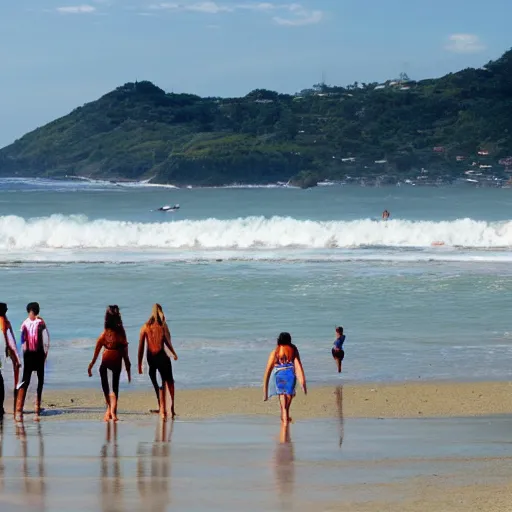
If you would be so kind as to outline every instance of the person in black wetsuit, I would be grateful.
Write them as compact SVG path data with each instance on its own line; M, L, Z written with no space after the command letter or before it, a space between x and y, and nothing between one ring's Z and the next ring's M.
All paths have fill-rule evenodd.
M17 397L16 412L17 419L21 419L23 415L23 409L27 391L30 384L32 373L37 372L38 383L35 410L35 419L39 419L45 374L45 366L50 344L50 339L48 330L45 321L39 316L40 308L38 302L32 302L26 306L28 317L23 323L21 327L21 340L23 355L23 363L24 363L22 380L20 384Z
M175 417L174 394L174 381L171 361L165 350L166 346L172 354L175 361L179 359L172 345L170 331L167 325L162 308L159 304L154 304L151 316L141 329L139 338L138 361L138 366L139 374L143 373L142 368L142 364L145 346L147 341L147 361L149 368L149 375L158 398L160 416L165 419L167 417L166 404L166 388L168 389L171 399L171 414L173 419ZM162 380L162 388L159 387L156 378L157 371L159 372Z

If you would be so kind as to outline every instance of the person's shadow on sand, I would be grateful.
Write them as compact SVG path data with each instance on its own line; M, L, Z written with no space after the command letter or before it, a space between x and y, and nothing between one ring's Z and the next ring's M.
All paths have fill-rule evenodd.
M122 498L123 492L123 487L117 440L118 426L117 422L106 422L106 435L105 442L102 447L100 455L101 466L100 471L101 498L102 508L103 512L120 512L125 510Z
M343 404L343 386L341 385L335 389L336 406L339 422L339 447L341 448L343 443L344 437L344 427Z
M282 509L293 510L293 498L295 479L295 462L294 446L291 440L290 429L290 425L285 425L281 424L278 444L277 442L274 455L274 465L276 482L278 494Z
M165 512L171 502L169 488L170 476L170 453L172 433L174 426L174 422L169 422L159 421L156 432L154 443L148 446L148 443L139 443L137 455L137 479L141 502L141 510L146 510L154 512ZM148 461L150 470L147 466Z

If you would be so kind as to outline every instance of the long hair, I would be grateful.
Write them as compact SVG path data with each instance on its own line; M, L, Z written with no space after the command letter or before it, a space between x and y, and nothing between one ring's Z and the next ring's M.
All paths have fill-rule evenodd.
M149 318L146 325L150 326L156 323L160 326L164 326L166 322L164 313L162 308L160 304L157 303L153 305L152 310L151 316Z
M109 329L119 333L125 334L125 332L119 308L117 305L109 305L106 310L104 326L105 330Z

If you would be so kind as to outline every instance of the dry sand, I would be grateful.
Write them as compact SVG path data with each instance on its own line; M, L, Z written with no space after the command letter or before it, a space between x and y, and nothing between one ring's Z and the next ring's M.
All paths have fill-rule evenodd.
M306 397L300 389L291 407L294 420L314 418L338 417L342 414L346 418L410 418L433 417L475 416L512 413L512 382L474 382L470 383L448 382L426 382L420 383L358 385L347 384L342 387L312 387ZM176 411L181 419L197 419L231 415L247 416L254 415L278 415L278 405L275 397L265 404L262 399L262 390L257 388L176 390ZM43 405L51 416L51 410L67 413L63 416L79 414L81 418L100 417L104 402L101 390L73 389L64 391L45 391ZM145 392L122 390L119 403L120 414L137 415L147 414L150 408L156 407L156 398L152 391ZM30 410L33 397L30 393L25 407Z

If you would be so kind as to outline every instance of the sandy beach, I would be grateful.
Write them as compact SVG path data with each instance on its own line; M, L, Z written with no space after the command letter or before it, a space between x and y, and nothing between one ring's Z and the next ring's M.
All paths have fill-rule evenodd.
M358 385L347 384L342 386L341 381L339 386L321 387L310 387L307 397L299 390L292 406L294 420L338 417L341 413L346 418L404 418L476 416L512 413L512 382L434 382L391 384ZM278 415L278 406L275 398L266 403L262 399L262 390L256 388L178 390L177 394L176 411L181 419L199 419L230 415ZM81 418L100 419L103 412L103 397L99 389L72 389L64 391L45 391L43 398L47 419L60 418L64 416L68 419ZM121 416L132 417L146 414L157 405L154 393L150 390L144 392L130 391L128 385L124 384L120 396L119 407ZM30 391L25 408L30 411L34 393ZM10 393L7 394L7 408L11 410Z
M46 391L42 422L32 422L30 394L24 424L15 424L7 414L0 432L0 509L4 512L51 510L57 512L74 511L203 510L336 511L341 509L358 512L403 511L509 511L512 492L510 481L512 411L509 398L510 384L503 382L469 383L427 383L356 385L312 388L306 398L299 392L293 411L294 422L287 431L280 426L277 402L262 403L261 389L206 390L178 391L177 409L179 416L176 422L164 422L147 410L155 405L154 394L121 390L120 421L116 424L100 422L103 412L101 392L88 390Z

